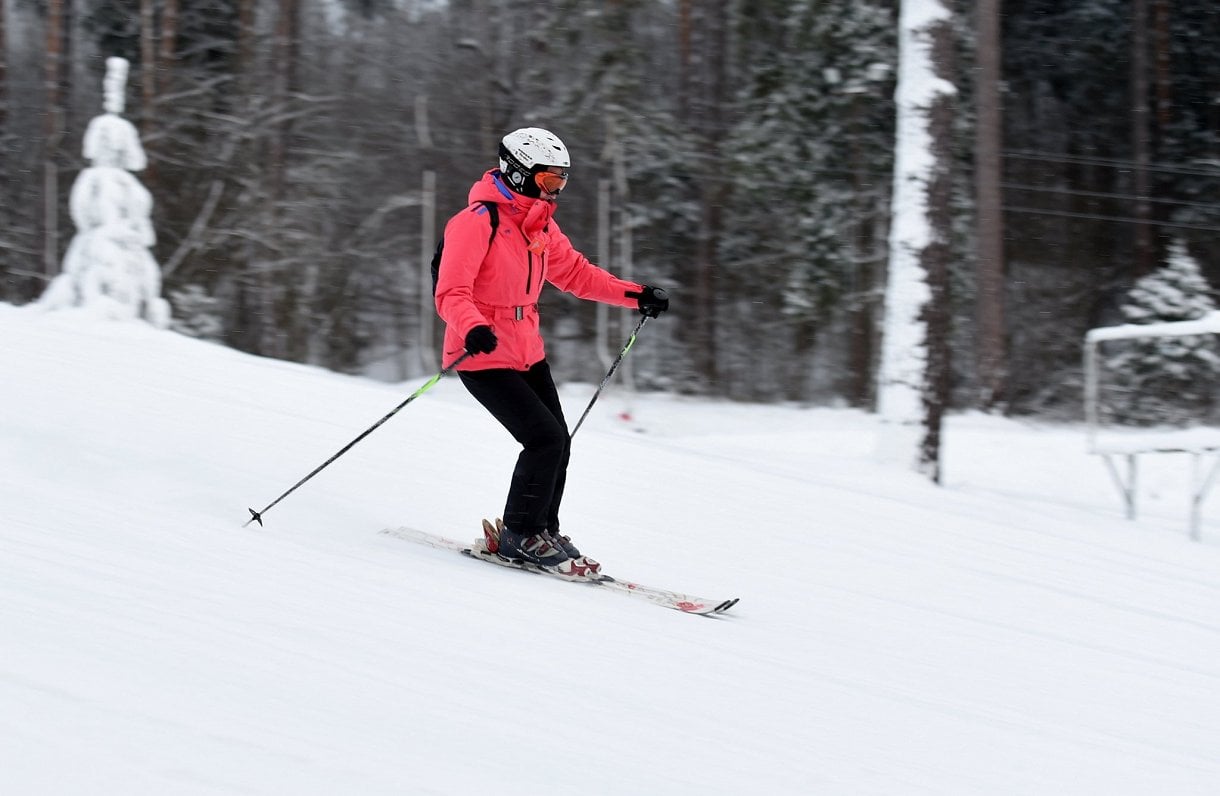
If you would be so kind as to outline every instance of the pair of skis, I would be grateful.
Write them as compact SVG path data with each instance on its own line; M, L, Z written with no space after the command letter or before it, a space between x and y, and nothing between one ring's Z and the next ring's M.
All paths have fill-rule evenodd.
M413 542L437 549L448 550L476 559L506 567L543 574L572 582L583 583L646 601L656 605L691 614L713 616L726 612L738 602L738 598L711 600L648 586L599 574L588 578L576 578L566 577L523 561L505 559L494 553L488 552L485 542L481 540L468 544L412 528L400 527L384 529L383 534Z

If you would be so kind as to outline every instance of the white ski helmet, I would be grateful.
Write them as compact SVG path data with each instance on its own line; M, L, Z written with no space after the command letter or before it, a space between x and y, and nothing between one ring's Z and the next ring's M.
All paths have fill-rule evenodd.
M548 166L557 166L565 169L570 166L569 153L562 141L554 134L542 128L529 127L516 130L504 136L499 146L499 163L501 172L511 189L526 196L539 197L540 190L533 177Z

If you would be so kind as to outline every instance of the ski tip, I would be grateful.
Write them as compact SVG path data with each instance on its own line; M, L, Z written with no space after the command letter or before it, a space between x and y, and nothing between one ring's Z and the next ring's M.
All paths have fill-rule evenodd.
M242 527L246 527L250 525L251 522L257 522L260 527L263 527L263 525L260 513L250 508L248 510L251 515L251 519L245 522Z

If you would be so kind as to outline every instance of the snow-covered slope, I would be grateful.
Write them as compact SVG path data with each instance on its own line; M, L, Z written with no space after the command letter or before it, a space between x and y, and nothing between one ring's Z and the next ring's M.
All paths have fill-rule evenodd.
M1085 455L1080 429L1034 427L982 416L955 417L948 426L945 488L873 462L874 418L857 412L720 404L661 396L634 400L638 433L614 418L624 405L611 388L575 441L564 528L613 574L699 594L743 598L731 614L717 620L686 616L590 588L508 571L378 534L384 526L406 525L464 538L500 508L515 446L452 380L441 383L269 513L263 529L242 522L415 390L259 359L146 327L0 307L0 792L17 794L790 793L897 794L1216 793L1220 766L1220 529L1208 522L1201 545L1185 539L1184 463L1148 458L1144 519L1128 523L1101 464ZM591 391L579 384L564 391L573 418Z

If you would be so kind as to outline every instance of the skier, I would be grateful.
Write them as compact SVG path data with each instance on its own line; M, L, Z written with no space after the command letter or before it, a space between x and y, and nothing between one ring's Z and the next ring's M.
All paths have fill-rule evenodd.
M566 147L556 135L542 128L518 128L504 137L498 146L499 168L487 171L469 192L469 206L452 217L445 228L436 286L435 307L446 324L444 350L447 361L464 351L474 354L456 368L465 387L522 446L510 482L499 539L499 556L523 560L573 578L597 574L601 565L584 556L560 530L559 511L568 467L570 438L539 330L538 299L545 281L581 298L637 309L652 318L669 308L664 290L619 279L593 264L572 245L553 217L557 199L567 184L570 161Z

